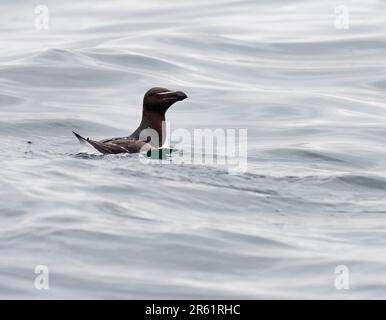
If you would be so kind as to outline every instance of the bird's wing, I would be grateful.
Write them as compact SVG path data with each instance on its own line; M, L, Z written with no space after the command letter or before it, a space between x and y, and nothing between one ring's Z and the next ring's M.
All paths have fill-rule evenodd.
M133 153L143 151L147 151L151 146L144 141L132 139L122 138L124 139L116 139L111 142L106 144L111 144L122 148L126 150L126 152ZM145 149L147 150L142 150Z
M95 141L87 138L87 139L74 132L73 133L78 139L81 145L86 146L91 146L101 153L106 154L132 153L142 152L141 148L148 144L143 141L125 138L120 138L108 139L100 141ZM146 149L142 151L146 151L150 148L149 144L149 148L144 147Z

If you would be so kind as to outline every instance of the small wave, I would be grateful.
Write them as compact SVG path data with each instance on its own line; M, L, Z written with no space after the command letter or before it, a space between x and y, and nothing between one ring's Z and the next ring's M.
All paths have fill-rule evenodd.
M22 66L18 65L4 68L1 73L1 77L32 87L58 87L73 88L102 87L111 86L117 83L132 81L139 78L133 74L116 70L111 70L100 68L95 68L78 65L68 66L38 66L28 65Z
M16 96L8 95L4 94L0 94L0 107L2 106L13 105L21 103L24 100Z
M60 136L66 136L73 137L72 130L77 130L81 129L88 132L90 134L97 134L100 132L116 133L117 130L107 125L78 119L66 119L55 118L51 119L34 119L21 121L14 121L10 122L0 121L0 136L20 136L28 138L32 136L38 136L43 139L46 137L52 137L51 139ZM73 142L76 142L75 138Z
M176 72L178 69L177 65L168 61L157 58L146 56L142 54L130 53L110 52L102 51L83 51L83 54L101 63L108 65L113 65L117 66L121 68L126 68L139 69L143 72L145 70L151 70L152 72L159 71L172 71Z
M359 187L367 189L373 189L382 191L386 190L386 178L381 177L377 177L357 175L346 175L344 176L338 177L337 180L350 185Z
M45 65L50 64L57 64L58 62L62 64L86 64L89 62L89 58L76 51L56 48L51 48L53 49L48 49L37 53L29 57L22 60L23 62L27 62L35 64L41 64Z
M272 154L275 154L291 158L301 158L301 159L318 161L327 162L341 163L343 164L347 162L341 158L340 155L329 152L325 152L313 150L314 151L302 149L274 149L274 150L267 151Z

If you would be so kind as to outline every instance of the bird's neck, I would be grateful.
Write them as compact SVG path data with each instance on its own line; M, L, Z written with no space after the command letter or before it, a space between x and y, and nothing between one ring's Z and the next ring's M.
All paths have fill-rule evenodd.
M165 126L165 113L158 113L150 111L143 111L142 118L141 122L139 126L130 137L135 139L139 139L146 140L148 136L151 136L148 131L143 131L147 129L152 129L157 133L159 141L158 142L158 146L153 136L149 143L155 147L161 147L165 140L165 129L162 127ZM140 135L142 131L142 136Z

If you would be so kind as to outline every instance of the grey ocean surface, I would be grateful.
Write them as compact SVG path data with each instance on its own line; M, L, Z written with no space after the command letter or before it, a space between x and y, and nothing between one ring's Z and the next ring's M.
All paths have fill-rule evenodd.
M386 63L386 1L175 1L51 1L45 1L50 13L49 30L37 30L34 25L36 1L1 1L0 24L0 298L119 298L279 298L350 298L386 298ZM248 129L248 168L246 173L231 176L224 167L213 165L173 165L173 155L167 163L145 165L137 155L94 157L76 157L79 146L71 131L95 138L104 138L128 135L139 123L143 93L153 85L186 91L190 99L175 104L167 114L172 128ZM37 290L34 286L36 265L46 265L49 269L50 290ZM350 290L336 290L334 268L344 264L350 272ZM335 7L346 4L350 14L350 29L335 28Z

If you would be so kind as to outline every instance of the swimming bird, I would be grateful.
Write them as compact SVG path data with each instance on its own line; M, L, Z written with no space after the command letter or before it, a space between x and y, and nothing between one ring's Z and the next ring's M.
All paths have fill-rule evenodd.
M106 139L98 141L85 138L73 131L74 134L82 145L90 145L98 151L103 154L136 153L141 151L147 151L150 149L155 149L162 146L166 138L163 129L163 122L165 122L165 113L175 102L184 100L188 97L183 91L172 91L165 88L155 87L147 91L144 96L142 114L142 119L138 127L130 136L124 137Z

